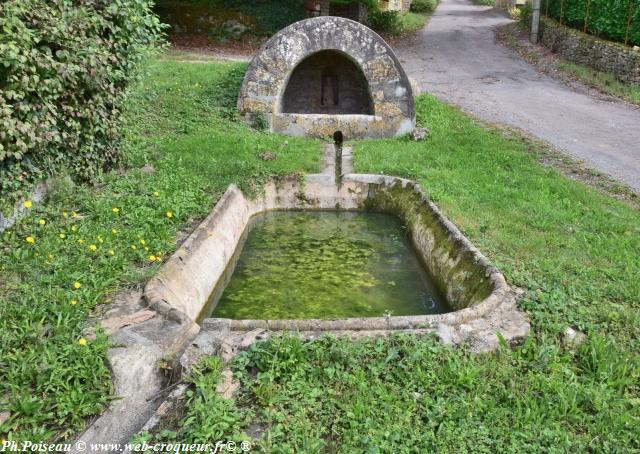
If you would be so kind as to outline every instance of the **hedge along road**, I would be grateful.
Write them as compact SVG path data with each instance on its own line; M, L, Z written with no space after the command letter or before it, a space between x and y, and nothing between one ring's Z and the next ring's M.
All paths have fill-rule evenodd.
M421 88L446 102L454 104L483 120L519 128L549 143L572 157L584 161L586 165L608 174L640 193L640 111L621 102L601 101L575 91L549 77L540 74L512 51L496 43L492 28L510 22L502 13L485 6L474 6L467 0L442 0L427 26L417 34L398 44L396 51L408 74L417 81Z

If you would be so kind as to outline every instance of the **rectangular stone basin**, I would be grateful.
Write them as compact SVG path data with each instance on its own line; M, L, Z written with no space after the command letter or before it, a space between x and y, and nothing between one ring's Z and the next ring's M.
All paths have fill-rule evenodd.
M212 212L164 265L158 274L146 285L145 298L150 306L198 321L209 316L233 318L236 329L411 329L440 324L458 324L484 316L503 303L512 293L504 278L452 223L445 218L416 183L408 180L380 175L346 174L337 185L332 175L319 174L269 183L259 197L247 198L236 186L230 186ZM254 216L280 210L329 210L349 212L388 213L399 220L396 229L406 226L404 239L414 247L416 257L404 261L422 264L422 270L415 264L416 273L431 277L423 280L424 287L410 287L394 278L365 272L370 264L356 262L347 269L354 274L336 277L334 298L342 292L346 295L341 302L329 301L319 288L315 288L316 300L298 285L301 279L312 280L307 276L294 276L280 289L291 288L290 298L273 304L264 296L257 302L255 288L248 294L242 295L244 289L232 281L228 300L221 296L230 278L250 224L260 218ZM364 298L375 278L375 292L388 293L383 302L374 303L376 298ZM262 284L265 295L276 288L273 283ZM396 287L409 287L405 295L390 291ZM349 287L350 278L362 280L355 289ZM242 262L238 267L239 271L256 266ZM420 303L415 300L423 294L430 294Z
M332 319L356 317L380 317L386 315L417 315L446 313L452 311L416 254L408 230L395 215L373 212L335 211L270 211L252 217L232 260L203 313L203 317L239 319Z

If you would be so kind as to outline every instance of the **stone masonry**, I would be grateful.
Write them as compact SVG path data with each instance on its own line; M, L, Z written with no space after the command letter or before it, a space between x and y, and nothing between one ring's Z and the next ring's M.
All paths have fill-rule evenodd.
M239 112L249 118L256 112L261 112L267 117L270 130L296 136L329 137L336 131L342 131L345 139L396 136L410 133L415 125L415 114L412 88L410 82L399 61L387 43L371 29L357 22L340 17L326 16L309 19L295 23L279 32L264 45L254 58L250 65L239 93L238 106ZM310 58L321 60L317 55L326 51L325 58L340 55L332 61L336 81L323 81L321 64L314 66L320 73L314 75L312 70L307 81L310 91L323 92L320 85L344 87L343 95L357 93L360 88L366 92L372 108L354 109L342 112L338 109L330 114L316 113L322 110L309 113L307 108L295 113L286 108L296 103L285 103L285 93L291 80L298 85L302 83L296 71L300 66L306 70L313 69L313 65L304 65L305 61ZM361 75L361 87L354 86L356 78L351 75L351 81L346 84L340 80L340 64L354 67ZM342 102L339 90L332 95L338 105ZM342 72L353 74L351 69Z

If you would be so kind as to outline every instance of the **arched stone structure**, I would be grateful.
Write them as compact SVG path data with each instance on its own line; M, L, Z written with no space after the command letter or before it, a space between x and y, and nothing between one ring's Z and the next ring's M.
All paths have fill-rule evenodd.
M411 86L408 78L396 56L386 42L372 30L361 24L344 18L329 16L304 20L291 25L272 37L261 49L251 63L243 81L238 100L238 109L244 116L250 116L253 111L265 113L271 130L297 136L330 137L337 131L341 131L345 139L396 136L411 132L415 124L415 113Z

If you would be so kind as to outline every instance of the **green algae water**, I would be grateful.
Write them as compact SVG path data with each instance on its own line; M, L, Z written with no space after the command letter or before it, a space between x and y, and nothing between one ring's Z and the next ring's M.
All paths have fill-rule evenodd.
M322 319L383 316L387 312L396 315L438 314L450 311L426 274L407 236L407 231L397 217L385 214L344 212L281 212L262 213L251 220L244 246L239 254L230 280L218 301L211 301L207 317L242 319Z

